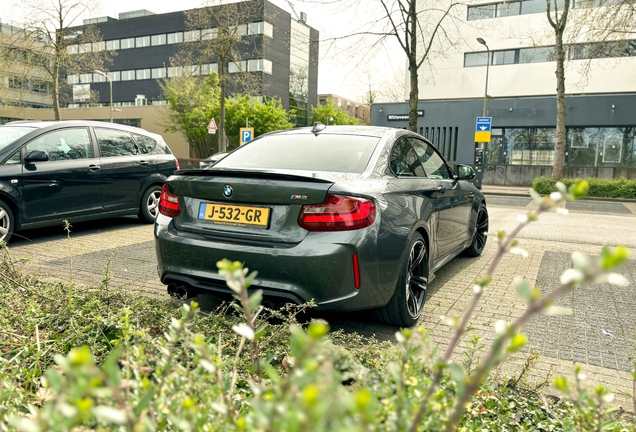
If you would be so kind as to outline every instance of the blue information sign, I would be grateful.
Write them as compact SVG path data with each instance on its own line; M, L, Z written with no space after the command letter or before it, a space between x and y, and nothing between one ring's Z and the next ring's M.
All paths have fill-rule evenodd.
M493 117L477 117L476 126L476 132L491 132L492 118Z

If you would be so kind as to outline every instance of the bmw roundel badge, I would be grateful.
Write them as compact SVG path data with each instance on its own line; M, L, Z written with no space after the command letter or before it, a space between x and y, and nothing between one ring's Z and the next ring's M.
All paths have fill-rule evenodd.
M223 188L223 194L226 198L230 198L232 196L233 192L233 188L229 185L225 185Z

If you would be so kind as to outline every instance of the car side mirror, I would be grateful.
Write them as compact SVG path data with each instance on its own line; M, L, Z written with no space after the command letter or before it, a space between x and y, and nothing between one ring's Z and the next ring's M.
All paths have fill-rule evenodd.
M38 162L44 162L49 160L49 155L47 151L39 150L33 150L26 156L25 161L25 162L29 163Z
M456 167L457 176L457 180L462 180L471 181L475 179L476 175L476 174L474 170L471 166L458 164Z

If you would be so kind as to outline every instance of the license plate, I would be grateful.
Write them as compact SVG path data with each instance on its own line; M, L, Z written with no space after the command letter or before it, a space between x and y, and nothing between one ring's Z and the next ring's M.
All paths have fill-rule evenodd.
M252 226L267 227L270 213L270 208L232 205L209 203L200 203L198 219L211 221L220 224L238 226Z

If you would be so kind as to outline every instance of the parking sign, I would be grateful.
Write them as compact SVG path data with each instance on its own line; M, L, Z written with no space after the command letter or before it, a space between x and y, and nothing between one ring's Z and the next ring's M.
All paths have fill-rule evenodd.
M243 145L251 141L254 137L254 129L252 128L241 128L240 131L240 145Z

